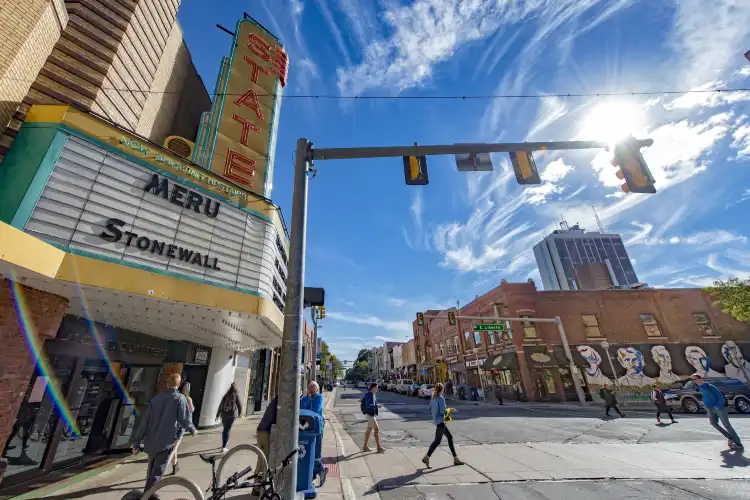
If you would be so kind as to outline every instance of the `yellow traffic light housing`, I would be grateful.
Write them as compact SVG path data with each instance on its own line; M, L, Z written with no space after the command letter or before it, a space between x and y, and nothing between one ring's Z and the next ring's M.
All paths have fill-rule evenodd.
M624 192L643 193L656 193L655 181L643 157L640 152L640 147L637 141L631 137L615 145L613 158L610 163L619 169L616 173L617 178L626 182L621 187Z
M428 177L426 157L424 156L404 156L403 158L405 178L406 185L425 185L429 182Z
M326 313L325 306L319 306L319 315L320 319L322 319L326 317Z
M420 312L418 312L416 316L417 316L417 322L418 326L424 326L424 314Z
M509 153L516 178L518 183L523 185L530 184L541 184L541 179L531 151L515 151Z
M449 313L448 311L448 320L450 325L456 325L456 317L455 312L450 311Z

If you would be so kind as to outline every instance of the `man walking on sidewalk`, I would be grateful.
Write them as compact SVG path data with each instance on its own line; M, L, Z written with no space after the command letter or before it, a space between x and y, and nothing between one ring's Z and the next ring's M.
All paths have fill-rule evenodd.
M187 399L177 389L181 382L180 374L172 373L167 380L167 390L152 398L136 432L134 443L132 450L133 454L137 454L143 441L145 443L144 450L148 455L146 490L150 489L156 482L162 479L173 449L178 425L196 435L197 432L189 416Z
M695 374L690 378L698 387L703 399L703 403L709 418L710 424L728 439L728 446L732 449L743 450L744 448L738 435L729 421L727 405L727 401L721 391L712 384L706 382L701 375ZM724 428L717 422L720 420Z
M371 383L369 390L362 399L361 404L361 410L366 415L367 421L367 426L362 451L365 452L371 451L368 445L370 434L373 433L378 453L382 453L386 450L381 446L380 440L379 427L377 420L378 410L383 406L377 400L376 394L378 391L378 383Z
M606 382L599 392L599 396L604 400L605 406L605 416L609 416L610 409L614 408L614 410L621 416L619 417L624 417L618 406L616 396L614 392L610 389L608 384Z

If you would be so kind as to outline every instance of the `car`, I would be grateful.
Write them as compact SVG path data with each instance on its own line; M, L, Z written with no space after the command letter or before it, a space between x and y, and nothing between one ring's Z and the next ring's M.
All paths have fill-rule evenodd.
M410 386L412 385L413 381L409 379L400 379L402 380L398 380L394 391L400 394L407 394L410 390Z
M697 413L704 409L703 404L702 397L695 383L691 380L674 382L671 386L663 391L668 406L681 409L688 413ZM750 388L743 382L739 380L730 378L723 377L706 379L707 382L712 384L720 390L727 400L729 406L734 408L740 413L750 413Z
M368 388L368 383L364 381L359 381L357 385L357 388Z
M338 387L342 384L338 381L335 381L333 384L334 387Z
M435 386L432 384L424 384L419 388L418 392L418 396L421 398L431 398Z
M389 381L385 383L385 387L384 387L386 391L392 392L395 387L395 381Z
M413 382L409 387L407 394L407 395L414 396L418 396L419 389L421 388L422 384L416 383L418 382Z

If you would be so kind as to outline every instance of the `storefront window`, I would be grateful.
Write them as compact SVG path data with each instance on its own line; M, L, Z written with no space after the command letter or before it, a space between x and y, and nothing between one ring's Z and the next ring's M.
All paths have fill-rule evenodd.
M471 335L469 331L468 330L464 332L465 340L465 349L468 350L472 348L473 347L471 344Z
M146 411L149 401L155 395L156 384L162 367L131 367L127 389L134 404L132 405L124 401L119 413L115 438L113 442L112 448L131 446L133 435Z
M54 435L59 416L49 389L50 384L54 381L59 385L60 393L65 394L72 378L75 365L75 358L61 356L50 358L53 374L42 374L38 368L31 380L3 451L3 457L7 459L8 465L6 475L10 476L25 471L41 467L45 452Z

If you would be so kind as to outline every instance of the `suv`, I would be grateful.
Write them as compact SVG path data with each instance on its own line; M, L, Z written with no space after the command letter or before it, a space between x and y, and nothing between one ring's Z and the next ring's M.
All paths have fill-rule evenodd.
M674 382L669 388L664 390L665 399L669 406L675 408L680 408L686 412L691 413L697 413L704 409L701 395L695 383L690 380ZM733 406L739 413L750 413L750 388L743 383L742 381L730 378L713 378L705 380L718 388L727 400L729 406Z
M397 381L394 391L400 394L407 394L412 383L412 380L408 379L401 379Z
M418 396L419 390L421 388L422 384L417 383L413 382L409 387L406 393L407 395L412 396Z

